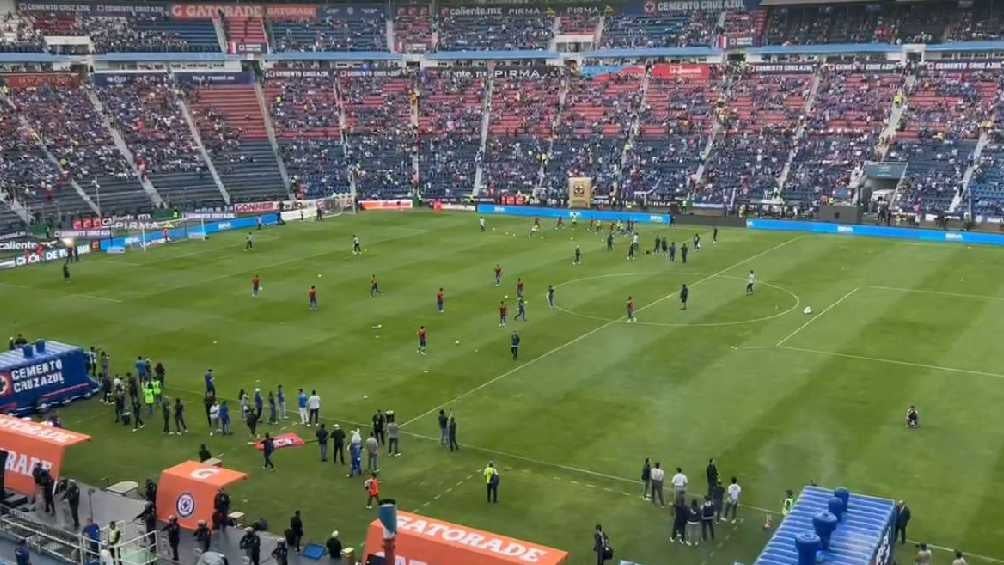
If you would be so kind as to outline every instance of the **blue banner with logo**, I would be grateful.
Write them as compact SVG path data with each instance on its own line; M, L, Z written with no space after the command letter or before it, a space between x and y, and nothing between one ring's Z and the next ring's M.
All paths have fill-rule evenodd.
M931 229L899 228L870 225L845 225L826 223L763 219L752 219L747 221L747 228L752 229L772 231L786 231L884 238L941 243L956 243L1004 246L1004 234L977 232L943 231Z
M584 221L595 220L603 222L616 221L631 221L646 224L660 224L669 225L672 221L672 217L667 214L653 214L633 212L625 212L590 210L578 210L525 206L506 206L490 204L479 204L477 210L478 214L493 215L504 215L555 219L559 218L568 219L575 219Z
M20 416L46 410L50 407L68 404L74 400L91 396L99 390L99 383L89 377L89 356L81 348L63 343L40 341L0 354L0 411Z

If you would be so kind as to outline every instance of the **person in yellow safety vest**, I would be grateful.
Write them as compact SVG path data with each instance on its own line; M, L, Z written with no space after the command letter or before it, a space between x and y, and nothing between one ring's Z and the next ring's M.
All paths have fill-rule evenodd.
M786 490L786 495L783 501L782 508L782 516L787 516L791 511L795 503L795 499L793 491L789 489L790 490Z
M144 403L148 413L151 417L153 415L156 396L154 388L152 382L147 382L143 390L144 399Z
M484 474L486 482L487 502L490 503L498 503L498 488L500 480L498 471L494 465L494 461L490 461L484 470Z
M151 385L153 390L155 403L159 402L162 396L162 384L160 380L155 378L151 380Z

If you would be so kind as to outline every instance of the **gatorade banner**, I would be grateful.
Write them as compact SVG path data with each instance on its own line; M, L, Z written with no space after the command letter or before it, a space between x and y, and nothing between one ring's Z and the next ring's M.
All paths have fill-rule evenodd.
M191 530L195 530L200 520L204 520L207 524L211 524L214 498L219 490L231 484L248 478L245 473L192 461L187 461L163 471L159 480L156 505L158 521L167 522L170 516L176 516L181 527Z
M513 564L556 565L567 563L568 552L458 525L411 513L397 511L396 557L399 563L426 563L430 565L458 564L503 565ZM374 520L369 527L366 540L366 555L382 555L383 527L379 520Z
M279 449L293 447L303 447L306 443L298 434L290 432L277 435L273 437L273 444L275 449ZM264 440L260 440L256 442L255 447L258 451L264 451Z
M33 495L35 487L32 471L38 463L48 469L54 480L58 481L65 449L90 440L91 436L3 414L0 414L0 448L9 452L4 471L5 488L27 495Z

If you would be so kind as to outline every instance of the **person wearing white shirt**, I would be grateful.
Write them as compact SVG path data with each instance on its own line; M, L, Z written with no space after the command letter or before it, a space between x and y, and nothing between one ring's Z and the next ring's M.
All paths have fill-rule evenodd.
M319 421L319 411L321 403L320 397L315 390L312 390L307 402L307 406L309 415L308 425L317 425Z
M731 482L726 491L725 511L723 512L721 520L729 519L729 515L731 512L731 523L735 525L736 521L737 510L739 505L739 501L742 490L735 477L731 477Z
M665 471L661 467L660 463L656 462L654 467L651 471L650 474L652 497L651 497L653 504L657 504L656 499L658 499L658 505L665 506L663 495L663 487L665 475Z
M672 477L671 482L674 486L675 496L676 500L683 500L686 496L686 488L688 484L688 477L682 472L682 468L678 467L676 469L676 474Z

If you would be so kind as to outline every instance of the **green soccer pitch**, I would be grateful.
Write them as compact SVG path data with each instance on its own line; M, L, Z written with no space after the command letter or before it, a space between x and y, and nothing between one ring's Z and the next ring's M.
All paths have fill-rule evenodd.
M258 232L255 251L245 252L242 232L116 256L85 256L65 283L58 264L0 273L4 331L106 349L113 356L112 373L131 371L137 354L166 364L168 394L186 400L190 435L162 436L159 414L138 433L112 423L112 409L92 399L62 411L67 427L94 435L92 443L71 451L65 472L95 485L157 477L161 469L193 457L202 441L231 468L248 472L251 478L233 490L234 507L281 530L294 510L302 509L308 540L321 542L336 527L347 544L359 544L376 510L365 510L362 483L339 465L321 464L316 445L276 452L276 472L264 472L234 404L239 389L285 387L294 419L296 388L318 389L327 424L367 423L376 409L393 409L403 424L402 457L382 459L383 496L397 499L401 509L570 550L573 564L596 562L591 550L593 524L603 523L620 558L648 564L752 562L767 539L764 509L778 511L785 491L813 482L907 501L913 512L909 538L986 556L1004 558L1004 370L998 365L1004 316L1004 250L723 229L716 247L707 228L641 226L641 249L650 249L657 234L681 242L702 231L703 251L691 251L687 265L642 253L633 263L625 260L628 239L620 236L609 253L602 237L581 226L556 231L548 220L539 238L530 239L527 219L488 218L489 232L480 234L474 214L388 213L349 215ZM672 513L642 500L638 477L645 456L689 474L692 492L704 492L707 458L716 456L723 481L736 474L743 488L742 523L719 528L717 542L693 548L667 543ZM209 438L201 402L204 371L214 368L219 396L231 400L235 436ZM436 411L455 411L461 450L453 454L439 445ZM480 469L494 459L502 471L500 504L487 506ZM527 282L528 322L514 320L516 277ZM922 429L907 432L903 418L910 403L920 410ZM509 295L510 327L497 327L497 303ZM523 336L519 360L512 361L507 342L512 328ZM429 328L429 355L416 354L418 326ZM288 422L259 431L296 431L310 441L314 433ZM623 323L627 296L638 304L638 323ZM752 268L760 279L753 296L744 296L745 277ZM691 288L689 309L682 312L676 293L684 282ZM320 311L307 310L308 286L318 285ZM560 309L548 310L544 290L554 283ZM250 280L256 272L264 279L261 297L250 297ZM446 287L446 313L436 313L435 292ZM371 299L368 280L375 273L383 293ZM365 253L352 256L351 234L359 234ZM496 262L506 271L501 288L493 285ZM583 248L583 264L571 265L575 243Z

